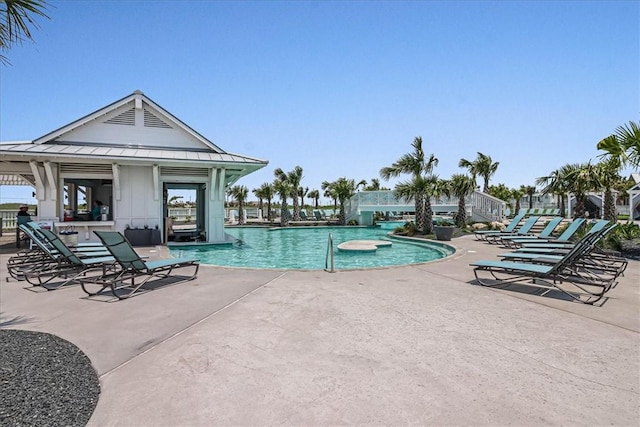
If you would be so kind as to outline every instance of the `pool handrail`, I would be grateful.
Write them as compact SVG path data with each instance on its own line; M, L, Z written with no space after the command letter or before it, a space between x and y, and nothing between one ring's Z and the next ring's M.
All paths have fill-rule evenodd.
M325 261L325 268L324 270L331 273L335 273L334 265L334 261L333 238L333 234L329 233L328 239L327 250ZM330 270L328 270L329 264L329 260L330 262L330 266L331 266Z

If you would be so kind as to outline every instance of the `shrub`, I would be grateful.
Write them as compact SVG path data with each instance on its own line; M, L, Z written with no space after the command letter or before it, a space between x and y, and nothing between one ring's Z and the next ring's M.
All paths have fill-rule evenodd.
M606 247L620 251L622 241L635 239L640 238L640 226L637 225L631 222L628 222L624 224L620 224L610 233L607 236L604 243Z

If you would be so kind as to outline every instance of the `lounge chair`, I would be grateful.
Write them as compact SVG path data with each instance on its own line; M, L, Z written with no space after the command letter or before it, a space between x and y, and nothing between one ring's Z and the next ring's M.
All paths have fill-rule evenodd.
M79 243L75 245L72 246L66 245L72 249L75 248L86 248L99 247L103 249L104 249L103 245L100 243L88 242L84 242L86 243ZM43 230L42 229L38 223L34 221L31 221L23 225L28 227L32 230L37 234L39 230Z
M29 227L25 224L20 224L20 230L32 241L33 249L22 251L18 254L10 258L7 262L7 268L10 276L17 280L26 280L25 272L31 272L30 281L35 273L41 271L54 270L66 265L68 261L44 234L42 230L38 228L34 229ZM109 254L105 247L89 247L72 252L78 257L84 258L108 256ZM47 230L55 239L59 239L56 235ZM55 279L55 275L50 274L49 280ZM41 285L41 283L37 283L29 282L35 285Z
M628 264L627 260L624 258L605 253L596 252L596 243L606 236L606 234L613 230L618 224L614 223L605 227L593 227L583 238L583 244L590 244L590 251L584 254L582 262L575 265L581 269L575 271L575 274L581 275L585 272L601 279L603 274L613 274L617 276L623 274ZM542 252L524 252L516 251L497 255L504 260L522 262L530 262L544 264L556 263L573 248L567 248L547 249Z
M41 286L48 290L53 290L71 284L80 283L80 279L89 281L89 273L93 273L97 276L101 276L114 267L115 259L104 252L91 252L96 256L83 257L78 253L74 252L62 242L56 234L46 229L41 229L40 232L43 238L47 240L48 245L41 242L39 238L34 237L35 241L50 258L50 262L44 262L31 268L22 270L23 277L26 281L34 286ZM49 283L55 278L63 278L62 282ZM49 244L55 251L51 250Z
M324 212L319 210L314 210L313 212L316 219L320 221L322 221L326 220L326 215L324 215Z
M542 247L542 245L555 244L568 244L573 236L580 228L584 222L584 218L578 218L570 223L568 227L556 238L550 237L526 236L516 239L512 239L510 242L510 247L519 246L521 251L526 247Z
M574 244L570 239L573 237L586 221L584 218L578 218L572 222L559 237L555 239L549 238L532 240L514 241L522 246L516 250L521 252L534 251L541 249L551 249L572 248ZM610 222L606 220L597 220L586 233L590 234L598 232L606 227Z
M300 210L299 213L300 219L303 221L307 221L315 219L316 218L310 218L307 214L305 210Z
M513 232L520 222L524 217L526 213L522 211L512 219L503 232ZM477 240L485 240L485 237L497 233L501 232L497 230L479 230L474 232Z
M528 235L532 228L539 219L539 216L530 216L517 230L509 232L508 231L500 232L490 233L486 235L485 240L489 243L493 244L497 244L502 242L502 237L509 236L523 236Z
M562 221L564 219L560 217L555 217L550 220L542 231L537 235L529 234L531 235L522 235L506 236L502 237L502 241L505 246L518 246L520 242L525 242L528 240L534 240L539 239L550 238L553 231Z
M176 277L181 280L170 284L180 283L196 278L199 267L199 260L188 258L175 258L150 261L144 261L137 253L125 237L120 232L94 231L119 265L121 270L115 274L105 275L99 283L103 288L96 292L89 291L84 285L83 290L90 295L94 295L109 287L114 295L119 299L126 299L133 295L153 278L163 279ZM170 274L175 271L186 267L191 267L195 270L191 275L179 276ZM126 289L126 293L120 292Z
M482 260L471 263L474 268L474 274L478 283L484 286L496 286L520 283L544 289L544 294L555 289L575 301L587 304L593 304L601 299L608 290L615 286L618 275L614 274L600 276L591 271L585 273L583 269L584 258L592 249L594 242L591 236L587 235L567 253L551 264L487 260ZM482 277L484 273L488 273L488 278Z

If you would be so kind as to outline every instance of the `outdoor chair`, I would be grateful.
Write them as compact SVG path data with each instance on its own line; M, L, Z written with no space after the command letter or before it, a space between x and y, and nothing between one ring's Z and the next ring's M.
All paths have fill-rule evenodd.
M485 241L491 244L497 244L502 242L502 238L506 236L523 236L527 235L535 224L539 219L539 216L530 216L517 230L513 231L502 231L504 232L497 231L493 233L487 234L485 237Z
M92 253L97 256L83 257L78 253L74 252L61 241L56 234L46 229L41 229L40 232L42 236L55 252L37 238L35 242L49 255L52 261L42 263L32 268L22 270L22 275L27 282L34 286L41 286L48 290L53 290L71 284L80 283L80 279L87 280L89 273L95 273L99 276L103 276L109 270L113 270L115 260L112 256L105 256L106 252ZM62 282L50 283L57 278L62 278Z
M519 246L519 243L524 242L528 240L535 240L543 238L550 238L553 231L562 221L564 219L560 217L554 217L549 221L545 227L539 234L535 235L534 234L506 236L502 237L502 243L506 246L511 247L515 246Z
M571 240L586 221L584 218L576 218L559 237L555 239L551 238L522 240L513 241L521 246L515 250L522 252L533 252L538 251L541 249L555 249L572 248L574 244ZM595 233L605 228L610 222L606 220L597 220L586 233Z
M568 225L558 237L523 236L515 239L511 239L510 243L510 247L519 247L522 251L526 247L536 247L551 244L551 245L566 244L570 243L570 239L573 237L586 220L583 218L577 218Z
M616 285L618 274L600 275L593 271L584 271L582 265L585 255L589 253L595 243L592 236L586 235L568 252L552 263L540 263L488 260L482 260L471 263L477 283L490 287L515 284L522 284L543 289L543 295L555 290L574 301L589 304L593 304L603 298L606 292Z
M7 262L7 267L9 276L17 280L26 280L24 272L29 271L33 273L53 268L54 269L64 263L64 256L57 250L46 236L42 233L42 229L38 228L34 229L24 224L19 226L21 230L31 241L33 245L33 249L22 251L18 254L10 258ZM78 250L75 255L82 258L108 256L109 254L104 247L90 247L82 250Z
M119 265L121 270L115 274L103 276L98 285L102 288L96 292L89 291L88 287L83 285L83 290L89 295L96 295L109 287L114 296L121 300L131 297L153 278L160 279L176 278L180 280L171 282L172 285L195 279L199 268L199 260L188 258L175 258L150 261L144 261L134 249L126 238L120 232L94 231ZM188 267L195 268L191 275L171 275L174 270L181 270ZM152 289L143 289L147 291Z
M582 244L586 244L590 246L590 250L583 255L580 262L576 262L575 266L580 268L575 273L581 275L585 272L601 279L603 274L612 274L618 276L624 272L628 264L627 259L609 254L596 252L596 244L618 225L614 223L606 227L595 230L589 232L584 236ZM497 256L507 261L528 262L546 264L552 264L558 261L572 249L568 248L566 249L549 249L543 252L523 252L517 251L500 254Z
M507 233L509 232L513 232L520 222L524 217L526 213L521 210L519 214L514 217L506 227L503 232ZM497 233L501 232L497 230L479 230L474 232L475 236L477 240L486 240L484 237Z

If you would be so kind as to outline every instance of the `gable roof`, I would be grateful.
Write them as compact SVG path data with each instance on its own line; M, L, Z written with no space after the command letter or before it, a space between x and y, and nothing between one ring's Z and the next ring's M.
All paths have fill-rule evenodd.
M31 141L16 141L0 143L0 156L7 167L31 161L47 161L77 163L111 163L190 167L218 167L235 169L239 176L243 176L268 165L268 161L226 152L177 118L139 91L135 92L111 104Z
M225 151L197 132L138 90L131 94L77 120L61 127L34 140L33 144L57 143L71 141L85 145L93 143L106 143L110 145L139 146L146 146L148 141L136 141L142 134L136 127L148 130L158 130L158 134L164 130L172 129L180 131L189 136L204 147L219 153L225 153ZM91 132L86 132L86 127L91 126L95 128L98 124L116 126L120 127L119 134L132 133L136 136L120 141L91 141ZM136 115L143 116L144 120L137 120ZM174 145L167 145L172 148L185 148ZM108 132L111 136L114 132Z

